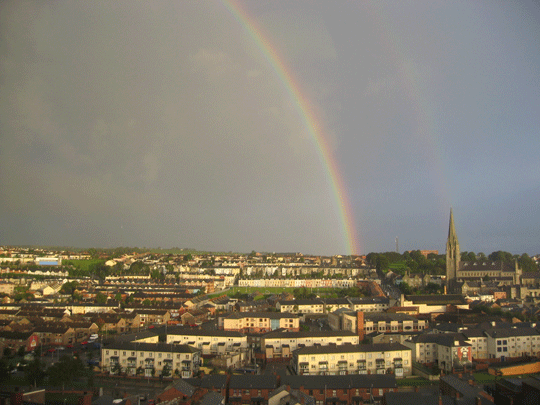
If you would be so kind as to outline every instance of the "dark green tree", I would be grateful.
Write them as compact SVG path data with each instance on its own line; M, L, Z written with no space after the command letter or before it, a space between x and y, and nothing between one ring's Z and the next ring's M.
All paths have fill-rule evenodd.
M107 301L107 296L104 294L100 292L99 291L96 295L95 300L96 298L96 303L101 304L105 304Z
M0 359L0 385L3 385L10 379L9 366L6 360L4 359Z
M42 385L46 375L45 368L44 364L39 357L35 357L34 360L29 363L25 369L25 378L29 385L37 386Z
M538 271L538 267L537 265L531 257L526 253L522 254L518 261L519 265L523 271L524 272L529 272Z

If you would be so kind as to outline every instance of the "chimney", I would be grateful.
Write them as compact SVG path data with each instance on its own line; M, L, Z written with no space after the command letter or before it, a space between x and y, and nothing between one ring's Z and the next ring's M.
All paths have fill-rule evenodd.
M442 396L443 395L439 394L438 405L443 405Z
M473 379L469 379L468 381L469 385L474 387L475 386L474 381Z
M359 338L360 343L364 338L364 312L362 311L357 311L357 331Z
M414 390L415 392L419 392L419 386L417 385L415 385Z
M475 405L481 405L481 399L478 395L475 399Z

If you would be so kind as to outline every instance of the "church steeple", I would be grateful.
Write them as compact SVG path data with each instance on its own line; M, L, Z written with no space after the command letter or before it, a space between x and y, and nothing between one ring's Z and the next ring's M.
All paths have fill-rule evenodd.
M448 237L448 242L452 241L451 242L459 246L459 243L457 238L457 234L455 228L453 216L453 211L451 207L450 212L449 228Z
M448 237L446 247L446 280L447 288L449 293L455 292L456 288L456 282L457 272L460 266L460 251L459 244L455 227L452 208L450 210L450 215Z

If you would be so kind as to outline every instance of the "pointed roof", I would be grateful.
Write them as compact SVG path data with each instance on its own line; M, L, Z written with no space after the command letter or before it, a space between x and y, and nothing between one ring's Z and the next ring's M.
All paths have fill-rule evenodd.
M458 243L457 234L455 228L452 209L451 207L450 211L449 230L448 235L448 239L449 243L451 241L456 243L457 244Z

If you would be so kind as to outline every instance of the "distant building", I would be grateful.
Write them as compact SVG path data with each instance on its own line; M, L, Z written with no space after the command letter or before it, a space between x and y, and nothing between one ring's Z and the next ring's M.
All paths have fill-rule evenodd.
M446 284L448 293L462 293L461 289L464 282L486 280L495 281L500 285L517 285L521 284L522 269L518 265L517 261L513 264L507 262L486 260L481 262L461 262L460 248L455 227L452 210L450 210L449 230L446 248Z

